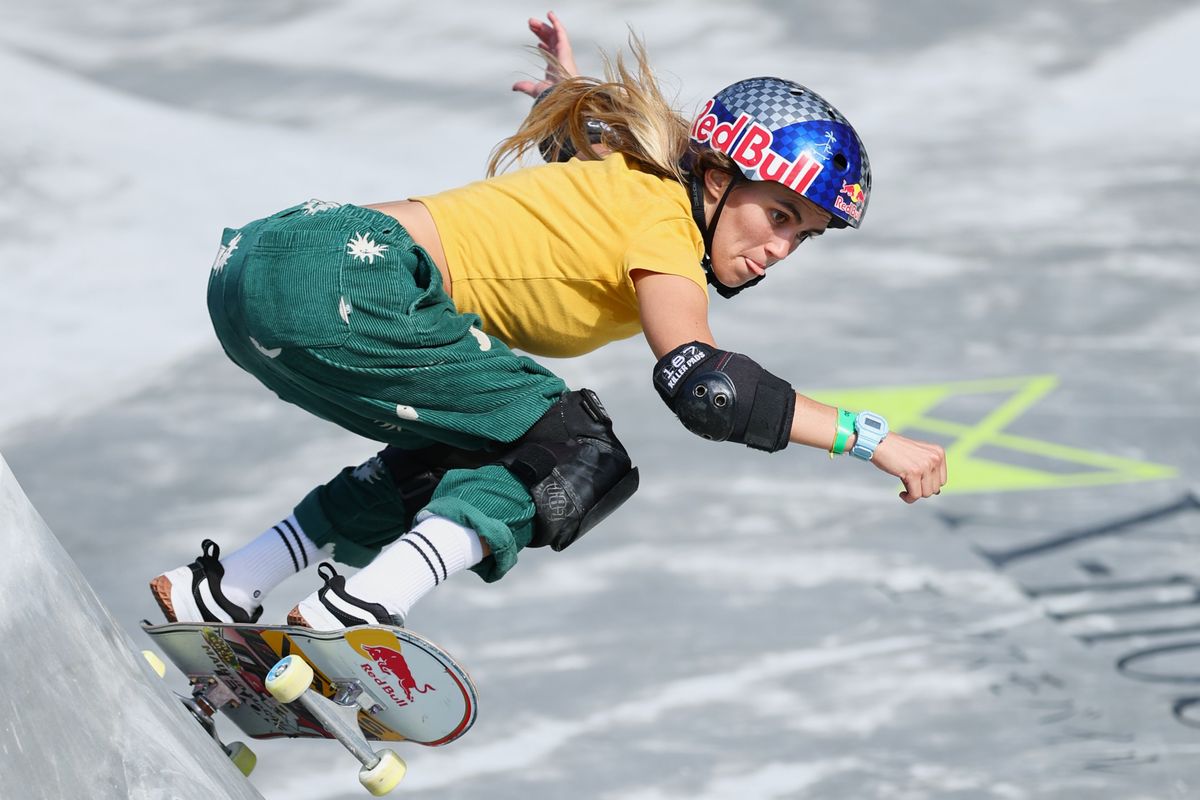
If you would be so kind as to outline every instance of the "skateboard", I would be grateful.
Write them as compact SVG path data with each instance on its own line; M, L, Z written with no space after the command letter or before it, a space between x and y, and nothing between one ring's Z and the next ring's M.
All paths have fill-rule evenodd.
M462 736L476 721L477 691L467 672L438 645L406 629L387 626L364 626L332 631L317 631L303 627L248 624L198 623L152 624L143 620L142 627L164 654L188 677L192 694L180 697L218 744L214 719L218 710L251 738L312 737L336 739L362 763L358 779L373 795L384 795L397 785L407 771L404 762L391 749L374 750L371 741L405 741L428 746L442 746ZM245 775L253 768L254 757L242 742L223 747Z

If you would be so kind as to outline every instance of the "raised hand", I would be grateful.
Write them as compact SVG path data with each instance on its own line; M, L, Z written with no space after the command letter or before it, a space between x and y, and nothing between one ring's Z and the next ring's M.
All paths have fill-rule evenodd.
M529 95L536 98L547 89L568 77L578 76L578 70L574 60L572 47L565 27L553 11L547 13L548 23L536 18L530 18L528 24L531 31L538 39L538 48L557 59L557 64L548 61L543 80L538 81L526 80L514 83L512 89Z

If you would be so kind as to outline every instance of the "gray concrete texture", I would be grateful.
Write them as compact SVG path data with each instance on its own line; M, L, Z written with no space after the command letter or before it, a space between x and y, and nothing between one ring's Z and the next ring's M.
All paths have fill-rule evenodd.
M570 383L598 390L643 471L643 490L611 520L563 554L528 552L511 576L492 586L463 575L419 604L410 623L467 663L482 693L478 727L446 750L408 750L412 798L1028 798L1182 799L1200 793L1200 607L1194 551L1200 533L1196 275L1200 110L1186 80L1200 28L1200 4L1179 2L729 3L677 2L560 5L586 71L596 70L595 44L616 48L630 23L689 110L720 85L755 73L792 76L831 98L859 129L871 153L876 187L861 232L836 232L803 248L758 290L711 307L716 337L822 397L864 397L950 449L951 492L908 508L889 478L866 465L796 448L771 456L693 439L668 416L647 380L653 359L635 339L554 366ZM127 3L96 6L62 2L12 8L0 56L73 100L91 129L60 157L52 115L22 106L25 149L0 146L0 264L7 285L55 292L57 317L26 295L5 300L3 370L23 393L0 443L24 487L126 630L157 612L144 582L195 555L203 536L234 546L278 520L313 485L372 454L373 446L283 405L225 360L203 320L202 288L221 224L237 224L309 196L361 202L412 195L479 177L489 148L517 123L527 103L506 89L525 70L523 18L540 10L505 2L452 10L373 3ZM353 762L329 742L263 742L254 784L266 797L357 798ZM45 277L41 248L96 254L66 286ZM114 271L137 303L96 311L111 282L87 277L91 267ZM304 574L279 587L266 612L280 616L316 583ZM50 191L49 174L81 175L78 192ZM95 240L70 245L59 213Z
M154 673L117 621L108 613L80 571L29 502L5 461L0 457L0 542L8 556L0 560L0 590L5 601L0 620L0 672L5 713L0 729L0 797L55 800L71 797L175 798L179 800L221 797L253 799L260 797ZM47 603L46 588L53 585L60 596Z

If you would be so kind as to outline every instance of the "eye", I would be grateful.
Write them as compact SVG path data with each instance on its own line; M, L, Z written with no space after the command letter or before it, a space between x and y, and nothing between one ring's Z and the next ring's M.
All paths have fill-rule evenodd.
M772 219L774 223L780 225L787 224L790 220L790 216L786 213L777 209L772 211Z

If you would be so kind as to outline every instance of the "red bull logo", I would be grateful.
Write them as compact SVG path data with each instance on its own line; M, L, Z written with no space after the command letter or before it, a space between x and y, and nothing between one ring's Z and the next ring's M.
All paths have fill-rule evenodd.
M404 656L398 651L389 647L365 645L361 649L375 662L381 673L394 677L404 694L403 701L398 697L390 683L379 677L369 665L361 664L363 669L397 704L402 706L414 702L414 692L422 694L436 689L430 684L419 686Z
M713 149L728 155L738 164L749 171L757 170L759 179L777 182L803 195L824 168L807 150L792 160L786 159L770 149L774 137L772 133L757 122L751 122L749 115L743 113L733 123L720 123L715 115L711 113L715 101L709 99L691 128L691 137L698 142L709 143Z
M866 198L860 183L848 184L844 182L842 188L834 201L834 208L857 222L861 220L862 212L862 204ZM849 196L851 202L847 203L841 195Z

